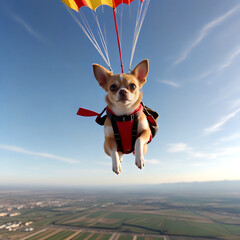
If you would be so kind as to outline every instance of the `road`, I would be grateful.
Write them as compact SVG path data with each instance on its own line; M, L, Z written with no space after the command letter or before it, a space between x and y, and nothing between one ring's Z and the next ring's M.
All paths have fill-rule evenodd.
M63 229L76 230L88 232L100 233L104 233L107 234L112 233L112 235L110 239L108 240L114 240L118 238L118 235L124 235L122 234L132 235L133 237L133 239L135 239L139 236L150 237L160 237L165 239L163 240L169 240L168 236L167 235L155 234L141 234L133 232L123 232L107 229L92 228L84 227L71 226L61 225L57 225L53 224L49 227L52 228L59 228Z

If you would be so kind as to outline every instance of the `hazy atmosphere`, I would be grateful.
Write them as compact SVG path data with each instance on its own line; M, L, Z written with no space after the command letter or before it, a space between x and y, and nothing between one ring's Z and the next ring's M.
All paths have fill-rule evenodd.
M105 92L100 88L93 75L92 64L97 63L107 68L105 63L72 18L60 0L51 1L47 0L37 1L1 0L0 15L0 110L0 185L28 184L72 186L85 185L137 184L153 184L173 182L183 182L221 180L239 180L240 158L240 67L240 36L239 32L240 20L240 2L236 0L201 0L197 1L185 0L152 0L142 27L133 60L132 68L145 58L149 59L150 68L147 82L143 88L143 102L159 113L159 130L157 135L149 145L144 169L140 170L136 167L133 154L125 156L122 165L122 173L118 176L112 172L110 158L105 155L103 148L104 135L103 128L95 123L94 118L84 118L76 115L79 107L87 108L100 113L106 105L104 98ZM114 73L121 73L114 29L108 40L110 61ZM123 60L126 72L128 67L130 43L123 44ZM128 16L133 16L138 1L134 0L130 7L124 6ZM129 32L125 30L125 38L129 37ZM110 13L107 21L113 21Z

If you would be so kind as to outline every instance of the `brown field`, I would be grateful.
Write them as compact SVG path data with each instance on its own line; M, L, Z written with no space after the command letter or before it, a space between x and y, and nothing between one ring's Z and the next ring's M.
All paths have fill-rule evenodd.
M165 239L178 240L198 240L202 239L231 240L240 240L240 193L232 192L213 194L212 192L201 194L197 192L188 194L176 193L167 194L156 191L152 194L139 192L135 193L131 192L113 194L99 191L96 193L90 191L89 193L73 192L69 195L65 193L47 191L46 193L36 191L27 193L21 191L21 194L12 192L10 194L2 193L0 200L1 212L4 212L4 208L8 209L12 205L16 210L18 205L27 207L20 208L20 215L13 217L5 216L0 218L0 226L21 222L21 225L11 232L5 229L0 229L0 239L7 240L117 240L161 240ZM31 232L25 232L25 223L31 221L31 226L34 230ZM44 205L33 207L36 202Z

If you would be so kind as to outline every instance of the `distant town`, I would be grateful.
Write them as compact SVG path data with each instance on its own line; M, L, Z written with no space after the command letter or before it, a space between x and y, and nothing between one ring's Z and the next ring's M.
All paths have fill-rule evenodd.
M46 208L50 208L59 207L59 208L70 205L70 201L65 201L67 200L61 201L52 201L46 200L44 201L36 201L25 203L16 204L6 203L1 203L0 208L0 219L4 217L8 217L12 218L21 215L20 209L21 210L27 209ZM26 222L17 221L13 221L5 223L1 225L0 226L0 230L13 231L20 230L26 232L31 232L35 229L33 227L29 227L34 223L31 220Z

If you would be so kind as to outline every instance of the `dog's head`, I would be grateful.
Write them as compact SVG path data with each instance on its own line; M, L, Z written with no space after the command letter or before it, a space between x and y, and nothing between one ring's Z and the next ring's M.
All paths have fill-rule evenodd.
M120 74L112 75L114 74L103 67L97 64L93 64L93 69L95 77L99 84L107 93L106 100L110 108L114 111L120 112L124 114L130 113L133 110L140 104L142 98L142 94L140 90L145 82L146 82L146 78L148 73L148 60L144 60L136 66L129 74Z

